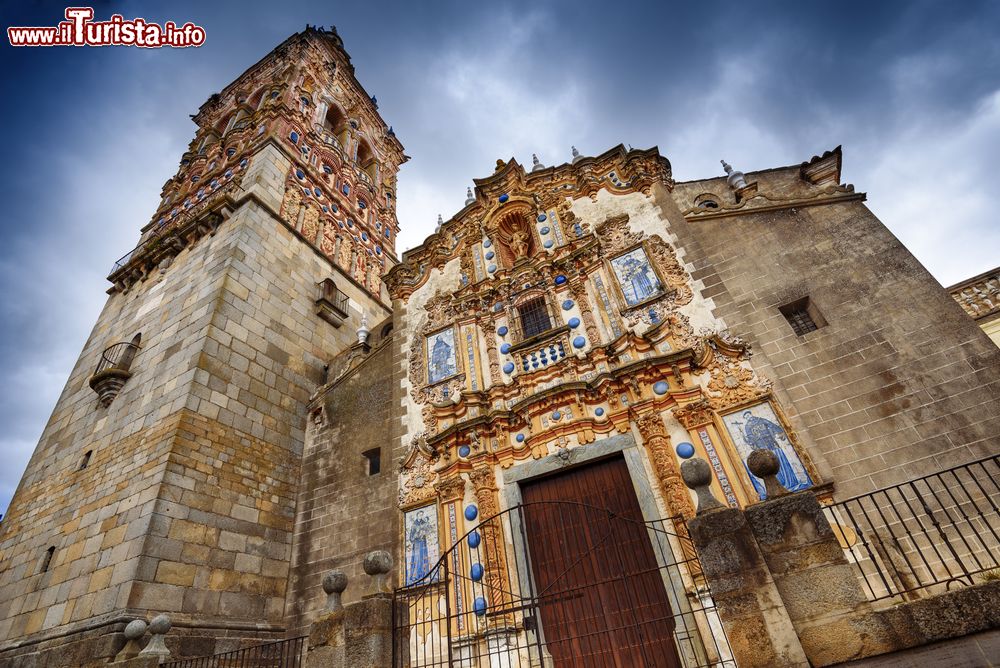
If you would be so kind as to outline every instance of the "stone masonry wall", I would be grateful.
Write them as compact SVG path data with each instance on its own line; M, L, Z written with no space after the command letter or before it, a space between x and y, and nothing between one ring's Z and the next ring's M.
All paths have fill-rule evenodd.
M399 514L396 506L399 447L390 434L393 340L380 341L362 363L322 393L315 402L322 407L321 423L310 425L303 460L299 509L295 530L295 543L289 598L290 628L305 630L325 604L326 597L321 587L322 576L329 570L338 569L346 573L350 583L344 595L344 602L357 601L365 592L362 587L368 579L361 567L364 555L374 550L386 550L396 557L400 541ZM381 472L370 476L364 452L375 448L381 450Z
M244 180L247 196L217 231L180 253L162 273L110 298L73 371L0 529L0 639L29 642L145 610L173 612L177 629L209 621L221 627L281 630L284 619L284 583L287 579L306 401L322 380L325 362L351 344L362 310L373 323L388 313L277 219L271 205L280 199L289 160L270 143L254 157ZM104 347L142 331L142 347L132 366L133 376L109 408L102 409L87 383ZM312 313L317 282L331 276L350 298L351 317L337 329ZM57 547L48 573L38 573L44 552L49 545ZM94 450L88 468L77 472L84 451Z
M673 227L688 249L696 274L732 332L754 344L754 366L775 381L775 392L824 477L837 483L835 497L846 498L997 452L1000 429L1000 352L932 277L860 200L683 222ZM798 167L747 175L747 182L759 181L760 192L784 197L815 195L815 188L799 178ZM828 325L798 337L777 307L808 295ZM694 196L707 191L733 197L723 179L678 184L672 196L683 210L692 206Z

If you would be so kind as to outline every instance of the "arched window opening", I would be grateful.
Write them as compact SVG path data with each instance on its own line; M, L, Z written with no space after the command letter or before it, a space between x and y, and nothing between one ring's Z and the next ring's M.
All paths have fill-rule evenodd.
M87 468L91 459L93 452L92 450L88 450L84 455L79 466L78 470L83 470Z
M348 129L348 124L346 116L334 103L330 103L323 121L323 127L329 133L338 141L342 148L346 142Z
M361 169L374 179L375 175L375 164L376 162L374 153L367 141L361 140L358 147L357 158L357 162Z
M42 559L41 565L39 573L44 573L48 571L51 565L54 554L56 549L55 546L50 546L46 551Z

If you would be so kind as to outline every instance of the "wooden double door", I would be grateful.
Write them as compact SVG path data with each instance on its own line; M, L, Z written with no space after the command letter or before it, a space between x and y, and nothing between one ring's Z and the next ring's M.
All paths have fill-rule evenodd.
M545 647L556 668L672 668L681 666L673 639L674 619L650 537L639 506L625 460L620 456L521 484L524 519L534 585L534 597Z

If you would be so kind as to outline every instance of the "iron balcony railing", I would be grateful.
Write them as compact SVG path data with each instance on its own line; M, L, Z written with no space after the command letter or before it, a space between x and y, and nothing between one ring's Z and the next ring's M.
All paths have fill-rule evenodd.
M829 505L826 512L834 532L859 575L869 600L897 598L910 599L972 584L1000 576L1000 454Z
M318 300L325 302L339 312L342 317L347 317L349 310L349 298L345 293L338 289L332 279L327 278L319 283L319 291Z
M139 349L139 344L135 341L130 342L119 342L105 349L103 352L93 375L95 376L109 369L118 369L124 371L128 371L135 356Z
M228 652L208 656L183 659L162 664L162 668L303 668L307 635L284 640L262 644Z

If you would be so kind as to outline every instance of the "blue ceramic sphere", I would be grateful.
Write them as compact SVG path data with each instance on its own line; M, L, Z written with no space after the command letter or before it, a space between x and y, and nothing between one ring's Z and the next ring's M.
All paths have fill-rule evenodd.
M595 413L598 417L603 416L605 412L603 408L604 407L598 407L595 411Z
M551 229L547 226L543 226L540 230L540 234L545 235L549 233Z
M537 218L538 222L544 222L547 218L547 217L545 213L540 213Z
M490 240L488 239L487 239L483 241L483 245L485 248L489 248L492 245Z
M464 517L469 521L474 521L478 515L478 510L476 506L471 504L465 508L464 513Z
M493 305L495 306L493 308L494 312L499 312L503 309L503 305L500 301Z
M496 271L497 267L495 264L490 264L488 267L488 272L492 273Z
M500 195L498 199L500 203L504 203L508 201L510 196L506 193Z
M470 576L472 580L477 582L481 580L484 574L484 568L480 563L476 563L471 566L470 571Z
M480 545L481 541L481 537L478 531L474 531L468 535L467 540L469 547L475 549Z
M511 344L506 342L501 345L500 350L501 353L506 354L511 350Z
M561 417L561 412L557 410L552 413L552 418L554 421L558 421Z
M659 381L653 385L653 390L655 394L660 395L665 394L668 390L668 383L665 381Z
M504 373L509 374L510 374L514 371L515 367L515 366L512 362L508 362L504 364L503 369Z
M518 442L523 442L525 439L525 435L522 433L518 433L515 438Z
M573 308L574 304L573 300L566 299L562 304L562 306L563 310L567 310L567 311Z
M485 255L486 260L491 260L495 257L495 253L492 251L488 251Z
M297 169L295 173L296 173L296 177L300 179L304 179L305 175L304 171L300 169Z
M546 240L543 244L544 249L545 248L551 248L554 244L555 243L551 240Z
M695 454L695 450L693 445L688 442L681 442L676 447L676 451L679 457L683 459L687 459L691 457Z
M471 452L471 448L467 445L463 445L459 447L458 452L461 457L468 457Z
M477 616L481 617L486 614L487 607L487 603L483 597L477 597L474 602L474 611Z
M575 328L579 326L580 324L580 319L575 317L572 317L568 322L568 323L571 328Z
M502 326L498 328L497 333L501 336L505 336L508 334L509 330L507 326Z
M578 336L574 338L572 343L574 347L578 349L582 349L586 344L586 340L584 336Z
M567 279L565 275L560 274L555 277L555 284L558 285L562 285L566 283Z

